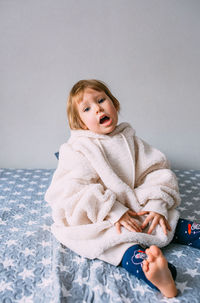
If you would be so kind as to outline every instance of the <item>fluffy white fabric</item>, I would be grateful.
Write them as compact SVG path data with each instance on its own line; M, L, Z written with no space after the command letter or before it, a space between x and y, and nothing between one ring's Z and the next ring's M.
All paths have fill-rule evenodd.
M172 240L179 214L175 207L180 204L180 199L177 181L174 173L170 170L168 162L162 153L137 137L131 126L126 123L121 123L111 134L107 135L96 134L88 130L72 130L70 140L61 146L59 156L59 163L45 196L46 201L51 205L54 222L52 232L59 241L80 255L91 259L98 258L115 265L119 264L126 249L136 243L148 246L154 244L160 247L165 246ZM159 225L152 234L131 232L123 228L120 236L116 231L115 224L128 209L136 211L154 211L163 215L167 218L172 228L166 237Z

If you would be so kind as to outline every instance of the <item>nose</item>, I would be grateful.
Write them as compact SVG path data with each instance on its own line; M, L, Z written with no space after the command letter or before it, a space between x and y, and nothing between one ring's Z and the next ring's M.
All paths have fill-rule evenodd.
M95 107L96 113L98 113L102 111L102 108L100 104L96 104L96 109Z

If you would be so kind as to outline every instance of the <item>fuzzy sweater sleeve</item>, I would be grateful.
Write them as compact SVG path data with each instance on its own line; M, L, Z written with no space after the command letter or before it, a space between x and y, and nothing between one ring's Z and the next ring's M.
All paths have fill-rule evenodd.
M89 162L81 153L74 151L70 145L66 143L61 146L59 153L59 160L58 167L54 174L50 185L45 195L45 200L52 206L52 215L54 220L57 225L72 226L101 222L104 220L108 220L113 224L128 210L125 206L116 200L116 195L110 190L105 188L101 182L96 172Z
M180 198L179 194L178 183L175 175L170 169L169 164L164 154L159 151L148 144L144 141L135 136L135 146L136 168L136 185L135 192L138 200L144 211L151 211L156 212L164 216L168 220L168 210L174 208L180 204Z

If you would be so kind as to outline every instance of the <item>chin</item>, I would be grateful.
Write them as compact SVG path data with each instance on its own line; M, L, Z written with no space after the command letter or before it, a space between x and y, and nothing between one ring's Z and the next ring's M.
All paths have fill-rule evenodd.
M116 126L113 127L112 127L109 129L105 130L105 134L109 134L113 132Z

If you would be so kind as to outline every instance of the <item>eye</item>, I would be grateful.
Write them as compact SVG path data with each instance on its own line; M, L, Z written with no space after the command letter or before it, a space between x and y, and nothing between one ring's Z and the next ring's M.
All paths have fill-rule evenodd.
M87 107L82 111L87 112L90 110L90 107Z
M99 100L98 99L98 103L102 103L106 100L103 98Z

